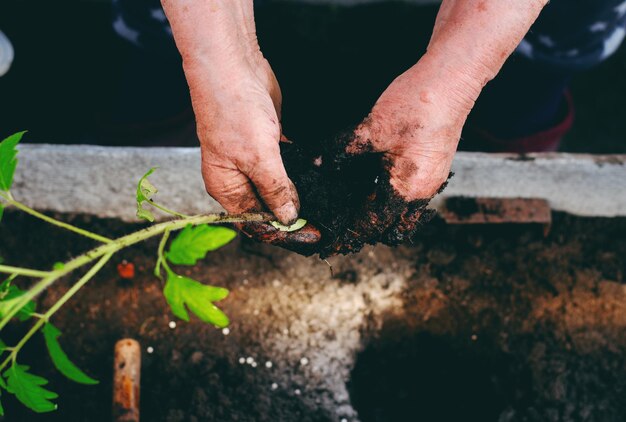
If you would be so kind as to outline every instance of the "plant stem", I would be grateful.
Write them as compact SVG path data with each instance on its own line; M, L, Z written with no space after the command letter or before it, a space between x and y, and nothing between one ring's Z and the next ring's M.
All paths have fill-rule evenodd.
M161 264L165 262L164 253L164 249L170 234L170 230L166 230L161 240L158 248L157 257L157 261L155 266L154 275L161 279Z
M105 237L74 226L70 224L60 221L41 213L17 201L10 194L6 195L0 192L0 197L6 200L8 204L13 206L28 214L54 225L68 230L81 235L103 243L112 243L111 239Z
M247 213L238 215L212 214L192 216L187 218L160 223L127 235L95 248L65 263L64 267L50 272L16 300L14 305L3 317L0 323L0 330L4 328L17 312L31 300L60 278L89 263L108 254L112 254L120 250L168 231L174 231L182 229L188 225L227 223L267 222L275 219L274 215L267 213Z
M186 215L169 209L157 203L152 200L148 200L148 203L158 209L168 214L169 214L182 218L187 218L191 216L187 215Z
M21 349L27 342L50 318L55 313L79 290L104 266L113 255L113 253L110 253L103 256L89 271L66 292L46 313L41 316L26 334L13 349L8 357L0 365L0 372L11 361L15 361L17 355Z
M42 271L25 268L9 266L4 265L0 265L0 273L20 275L30 277L35 277L40 278L48 276L51 273L48 271Z

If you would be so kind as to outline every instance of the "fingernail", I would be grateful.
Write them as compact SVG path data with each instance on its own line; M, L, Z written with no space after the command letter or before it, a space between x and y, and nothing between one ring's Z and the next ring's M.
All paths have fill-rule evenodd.
M274 214L281 223L285 225L291 225L297 220L298 216L298 211L293 202L289 202L284 205L274 210Z

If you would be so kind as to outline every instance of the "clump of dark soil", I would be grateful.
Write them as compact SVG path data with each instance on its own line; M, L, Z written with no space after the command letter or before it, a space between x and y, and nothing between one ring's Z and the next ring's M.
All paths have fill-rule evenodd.
M358 253L366 244L374 245L378 243L394 246L410 240L423 224L432 218L433 212L425 209L430 199L424 199L408 202L397 193L390 182L388 174L389 164L384 160L383 155L366 151L362 154L348 155L343 151L351 139L351 134L343 134L335 139L312 146L292 143L282 146L283 161L288 174L297 188L301 203L301 217L306 219L321 232L321 240L313 250L323 258L338 254ZM307 244L308 249L295 251L310 254L311 250Z

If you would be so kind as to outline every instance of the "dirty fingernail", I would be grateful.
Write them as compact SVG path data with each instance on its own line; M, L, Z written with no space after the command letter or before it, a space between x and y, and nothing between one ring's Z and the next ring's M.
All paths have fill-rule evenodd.
M298 211L296 207L292 202L288 202L288 203L274 210L274 213L276 217L282 224L289 225L293 224L297 219L298 217Z

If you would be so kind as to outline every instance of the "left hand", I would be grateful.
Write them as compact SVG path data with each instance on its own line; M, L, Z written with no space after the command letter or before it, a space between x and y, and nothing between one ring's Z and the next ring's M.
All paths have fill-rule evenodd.
M444 84L441 69L430 65L426 56L416 65L393 81L376 103L368 117L356 128L345 150L350 155L369 153L382 153L385 175L378 181L376 191L370 196L359 220L354 223L354 231L364 238L381 238L387 244L397 244L413 234L418 227L428 202L442 187L447 181L464 122L474 102L475 89L468 93L450 88L461 84Z

